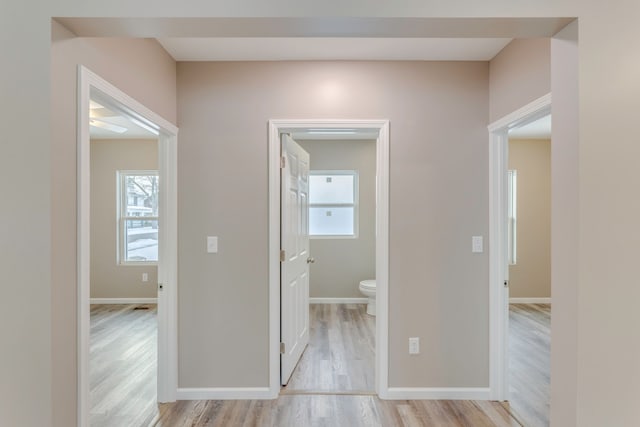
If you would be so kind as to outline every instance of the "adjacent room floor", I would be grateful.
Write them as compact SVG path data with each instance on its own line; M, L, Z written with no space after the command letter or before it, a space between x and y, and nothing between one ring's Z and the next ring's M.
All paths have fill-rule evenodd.
M156 399L157 393L157 335L156 304L147 305L92 305L90 316L90 423L91 427L106 427L145 426L150 424L158 414Z
M509 318L509 372L510 390L509 403L504 404L525 427L545 427L549 425L550 381L550 320L551 308L550 304L511 304Z

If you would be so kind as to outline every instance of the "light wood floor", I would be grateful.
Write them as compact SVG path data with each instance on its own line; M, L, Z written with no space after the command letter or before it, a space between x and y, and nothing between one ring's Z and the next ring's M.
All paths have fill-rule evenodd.
M287 386L282 389L282 393L317 392L342 392L373 393L375 389L374 365L375 361L375 317L366 314L366 304L310 304L310 341L297 366Z
M551 309L549 304L510 304L509 323L509 369L510 393L508 406L510 410L521 423L527 427L543 427L549 425L550 349L550 315Z
M105 306L92 306L91 323L91 426L125 426L199 427L210 426L233 427L238 426L283 427L329 426L334 427L381 426L385 427L406 426L464 427L521 426L509 412L509 408L495 402L477 401L382 401L373 395L337 394L330 390L314 394L289 394L294 392L284 391L277 400L209 401L182 401L166 404L156 404L156 332L155 305L148 310L134 310L134 306ZM351 327L346 323L350 317L358 317L365 307L342 307L324 305L310 308L321 321L314 326L315 334L323 340L335 340L342 334L366 343L360 347L346 343L339 345L343 354L328 352L333 364L345 372L345 366L358 366L357 360L373 360L374 318L362 317L360 326ZM295 379L300 387L322 388L336 385L372 391L373 361L360 364L358 376L331 374L331 381L315 382L304 377L303 372L318 372L311 368L303 368ZM309 352L309 359L321 357L322 349L316 353ZM371 368L363 368L367 363L371 363ZM364 348L371 353L362 354Z
M144 305L92 305L90 315L90 426L136 427L149 425L158 415L156 383L157 383L157 335L156 306L152 304Z
M154 425L165 427L202 427L206 426L233 427L317 427L421 427L513 427L520 426L500 403L483 401L383 401L374 396L336 395L282 395L276 400L212 401L184 401L168 404L162 404L160 409L161 415Z

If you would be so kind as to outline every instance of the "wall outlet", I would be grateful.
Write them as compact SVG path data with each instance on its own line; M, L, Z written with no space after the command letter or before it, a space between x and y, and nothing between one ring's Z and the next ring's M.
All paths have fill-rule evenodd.
M409 354L413 354L412 355L421 353L420 352L420 350L419 337L410 337L409 340Z
M142 282L148 282L148 273L142 273Z

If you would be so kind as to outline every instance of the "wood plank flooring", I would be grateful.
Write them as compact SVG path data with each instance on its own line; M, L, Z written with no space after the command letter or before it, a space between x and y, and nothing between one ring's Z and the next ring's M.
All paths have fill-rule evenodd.
M340 307L328 305L311 309L320 321L315 327L316 335L338 347L342 353L318 350L316 355L309 351L308 359L319 358L323 354L332 360L330 366L339 368L342 373L330 374L331 379L315 383L304 373L317 373L317 368L302 368L295 379L302 394L286 391L275 400L186 401L164 404L156 404L156 306L148 306L150 310L134 310L135 306L104 306L92 306L91 323L91 426L119 426L202 427L207 426L304 427L413 426L458 427L521 426L509 413L509 407L496 402L478 401L383 401L370 394L356 395L358 389L373 390L374 319L364 314L364 307ZM344 377L347 366L359 366L359 375ZM335 386L351 388L354 394L344 394L328 389ZM362 316L360 326L347 325L349 318ZM326 387L326 392L303 394L308 386L314 389ZM359 347L348 342L341 343L342 339L363 341L365 345ZM371 363L371 367L365 369L366 363ZM366 355L360 352L368 348Z
M374 372L375 354L375 317L366 314L366 304L310 304L310 341L297 366L287 386L282 389L282 393L301 392L342 392L373 393L375 389L375 376Z
M509 409L525 427L543 427L549 425L550 381L550 325L551 309L550 304L510 304L509 319L509 369L510 393L508 405Z
M496 402L456 401L383 401L374 396L338 395L282 395L276 400L212 401L184 401L161 405L160 416L154 425L164 427L246 427L250 426L261 427L417 427L423 426L444 427L513 427L520 426L502 405Z
M90 425L103 427L112 426L120 427L149 425L158 415L156 383L157 384L157 338L156 304L145 304L143 305L92 305L90 315Z

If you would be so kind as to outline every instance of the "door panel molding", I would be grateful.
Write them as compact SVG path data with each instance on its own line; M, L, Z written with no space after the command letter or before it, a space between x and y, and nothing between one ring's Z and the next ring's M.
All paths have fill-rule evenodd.
M281 384L286 386L309 341L309 264L307 260L309 256L308 198L309 182L310 156L289 134L281 134L281 148L284 161L281 167L281 209L280 213L281 229L281 248L286 256L281 261L281 327L280 340L283 346L281 350Z
M388 381L388 298L389 238L389 120L302 120L270 120L268 137L269 187L269 370L269 397L276 398L280 391L280 232L280 211L281 207L280 192L280 160L281 156L280 137L281 133L291 133L302 132L309 129L349 129L368 134L367 139L376 134L376 183L377 187L376 198L376 297L377 301L376 334L375 389L380 398L389 398Z

